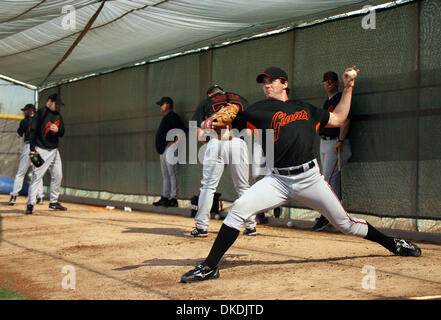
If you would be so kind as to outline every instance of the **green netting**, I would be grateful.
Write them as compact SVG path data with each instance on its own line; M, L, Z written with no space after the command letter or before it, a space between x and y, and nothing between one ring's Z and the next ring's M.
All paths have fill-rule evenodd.
M367 30L362 27L362 15L297 29L280 34L238 43L233 45L131 68L61 86L41 93L40 102L52 92L60 91L67 105L62 110L66 123L66 135L61 144L64 177L63 186L75 189L103 191L121 194L142 195L161 195L162 179L158 155L154 145L155 134L162 116L155 102L163 96L171 96L175 102L175 110L186 122L190 119L208 87L216 82L227 90L240 93L252 103L264 98L261 86L255 83L255 75L270 65L279 66L288 72L293 97L307 101L321 108L326 96L322 83L322 74L331 69L342 75L344 68L355 63L361 70L353 96L353 126L350 134L353 156L342 172L344 204L348 211L372 214L379 216L441 218L441 202L438 194L441 187L441 147L440 143L441 93L441 13L440 1L420 1L376 12L376 28ZM188 199L199 192L202 166L198 164L178 165L179 183L179 198ZM237 197L227 168L218 189L224 200L233 201ZM318 153L318 138L315 146Z
M17 137L16 132L19 126L20 120L14 119L0 118L0 176L14 178L17 172L19 159L24 145L23 139Z

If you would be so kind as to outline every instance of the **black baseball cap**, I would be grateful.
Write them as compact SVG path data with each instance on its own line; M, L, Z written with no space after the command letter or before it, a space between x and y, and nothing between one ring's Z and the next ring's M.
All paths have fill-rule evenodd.
M53 94L48 97L48 101L49 99L54 102L55 102L56 105L64 105L63 101L62 100L60 95L56 93Z
M31 109L35 111L36 110L35 105L31 104L27 104L20 110L23 111L24 111L28 109Z
M173 100L169 97L163 97L158 101L155 103L160 106L165 103L168 103L172 108L173 106Z
M206 94L208 95L212 93L215 89L220 89L218 90L224 91L223 88L222 89L219 85L215 84L213 85L207 89L207 93Z
M272 66L267 68L266 68L264 72L257 75L256 80L257 83L262 83L264 78L265 77L269 77L273 79L283 79L287 81L288 81L288 77L285 71L277 67Z
M331 71L326 72L323 76L323 81L331 80L334 81L338 81L338 76L335 72Z

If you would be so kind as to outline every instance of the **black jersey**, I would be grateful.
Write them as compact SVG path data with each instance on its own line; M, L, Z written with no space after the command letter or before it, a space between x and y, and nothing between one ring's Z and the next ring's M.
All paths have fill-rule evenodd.
M285 102L278 100L264 100L251 105L244 113L248 128L253 129L274 129L274 167L279 168L283 168L297 166L312 160L316 157L314 150L314 140L319 126L325 126L329 120L329 112L326 110L319 109L307 103L299 101L289 100ZM265 132L262 132L263 138L262 140L264 153L266 150Z
M248 106L248 101L243 97L238 94L230 92L219 92L209 97L201 102L193 116L192 120L197 122L197 126L200 127L201 123L208 118L217 112L228 103L237 104L240 108L238 114L232 123L232 127L240 131L246 127L246 122L244 121L243 114L244 110L246 110Z
M24 137L24 141L25 143L29 143L30 139L30 134L32 122L34 118L34 116L26 116L25 118L20 121L19 128L17 129L17 133L20 137Z
M164 152L168 142L166 138L168 131L172 129L180 129L186 131L185 125L181 118L175 112L171 111L163 117L160 124L156 134L155 141L156 150L160 155Z
M339 92L333 96L329 99L328 99L324 102L323 109L328 111L332 113L339 103L341 99L342 94L343 93ZM334 138L338 138L340 134L340 128L325 128L321 126L319 129L319 135L321 136L325 136ZM351 117L351 108L348 115L349 120Z
M36 146L46 149L52 150L58 147L59 142L59 138L63 137L64 133L64 123L63 119L61 115L58 111L53 111L46 107L38 109L34 117L36 118L32 122L30 134L30 150L34 151ZM57 134L49 130L49 129L52 124L56 125L58 128Z

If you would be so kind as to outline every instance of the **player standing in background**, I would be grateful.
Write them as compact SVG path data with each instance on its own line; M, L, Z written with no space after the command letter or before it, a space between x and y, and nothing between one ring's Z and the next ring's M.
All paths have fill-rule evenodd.
M156 134L155 143L156 149L160 157L161 172L163 179L163 190L161 198L152 204L155 206L178 207L177 197L178 189L177 163L172 163L170 160L174 158L178 150L179 139L184 139L184 137L175 137L175 141L167 141L166 137L169 130L176 129L187 130L182 120L173 110L173 100L169 97L163 97L156 104L160 106L163 117Z
M28 104L20 110L24 112L25 119L21 120L17 132L17 137L24 137L24 146L20 158L18 170L14 180L13 190L10 194L11 196L8 205L14 205L17 197L22 188L24 179L27 172L31 164L29 156L30 148L30 130L34 117L36 110L35 106L32 104ZM44 196L43 191L43 181L41 180L37 188L37 204L42 204Z
M226 129L223 134L216 137L211 137L206 146L205 154L203 164L202 178L199 198L198 203L198 210L195 217L196 227L191 231L190 235L194 237L206 237L214 195L223 173L225 165L228 165L236 192L240 197L249 187L249 158L248 149L245 141L231 134L230 130ZM200 126L205 120L217 112L228 103L235 104L240 107L238 115L232 124L232 128L240 131L246 128L246 124L241 117L242 112L247 108L248 104L247 100L236 93L226 92L218 85L213 85L207 91L207 98L200 103L192 119L198 123L197 134L202 140L205 132ZM252 217L245 221L245 226L244 235L257 235L255 218Z
M329 128L319 127L319 135L321 136L320 147L320 156L322 169L322 173L325 179L329 184L337 197L342 201L341 182L341 167L346 164L352 155L350 142L347 138L350 129L351 119L351 111L348 116L343 125L339 128ZM339 85L338 75L335 72L329 71L323 75L323 84L328 96L322 108L332 113L340 101L342 93L338 91ZM322 215L317 219L313 229L315 231L321 231L329 225L329 221Z
M224 221L210 252L205 261L181 277L181 282L185 283L212 279L219 277L218 264L223 256L236 240L245 220L260 212L276 207L288 201L295 200L302 202L325 215L332 224L343 233L358 236L378 243L395 254L403 256L421 256L421 251L414 243L384 235L364 220L352 217L345 210L321 174L315 158L313 147L316 133L319 127L340 127L344 122L349 112L353 88L357 74L355 67L346 69L343 76L344 88L339 105L333 112L316 108L304 102L289 100L286 91L288 87L288 76L282 69L270 67L257 76L256 82L263 83L264 93L268 99L254 104L244 112L244 117L255 128L265 130L274 130L274 167L270 173L253 185L236 200Z
M64 104L59 95L55 93L49 96L45 107L39 108L32 123L30 134L30 153L38 153L45 162L39 167L34 167L34 173L29 188L26 214L33 214L34 202L39 185L42 181L44 175L48 169L51 177L50 188L50 197L49 210L60 210L64 211L68 209L61 205L58 201L60 187L62 179L62 164L60 154L58 148L59 140L64 134L64 124L63 119L59 111L60 106Z

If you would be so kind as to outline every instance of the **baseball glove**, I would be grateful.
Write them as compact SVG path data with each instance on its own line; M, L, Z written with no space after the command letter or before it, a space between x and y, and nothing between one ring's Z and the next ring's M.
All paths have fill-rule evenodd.
M213 123L217 123L215 127L217 131L218 130L224 129L231 126L232 121L235 119L240 109L238 105L230 103L229 103L221 109L216 113L210 117L206 119L204 125L205 129L211 129Z
M31 151L29 154L30 159L34 166L36 167L40 167L44 162L43 158L41 157L39 153L35 151Z

